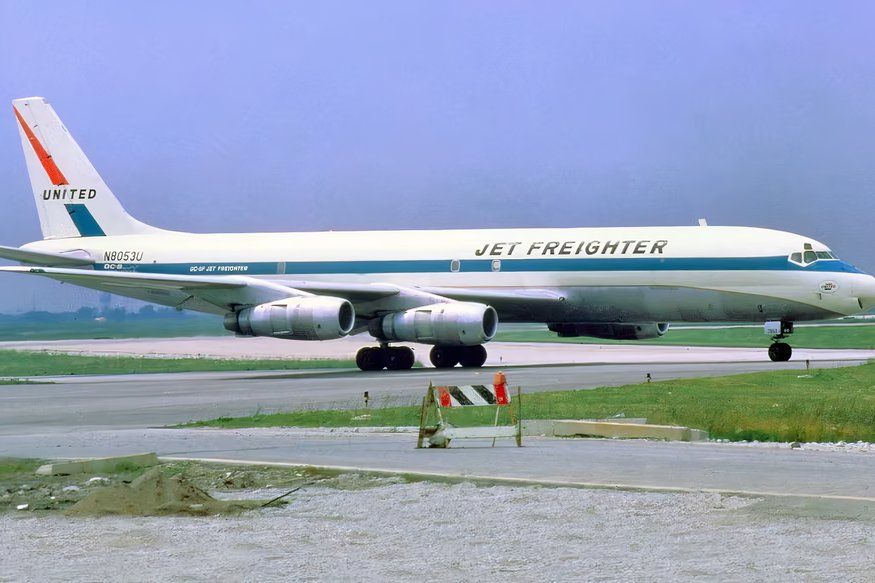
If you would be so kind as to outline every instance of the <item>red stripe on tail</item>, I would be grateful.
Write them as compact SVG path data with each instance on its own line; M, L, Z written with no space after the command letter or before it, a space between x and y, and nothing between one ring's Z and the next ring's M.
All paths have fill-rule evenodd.
M69 184L67 180L48 153L36 137L17 109L13 105L13 109L20 124L27 138L51 181L55 185L65 185Z

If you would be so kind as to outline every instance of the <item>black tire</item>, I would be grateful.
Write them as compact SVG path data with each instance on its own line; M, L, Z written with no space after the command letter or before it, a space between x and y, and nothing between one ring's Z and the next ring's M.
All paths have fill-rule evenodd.
M768 350L768 354L770 359L775 362L784 362L789 361L792 355L792 348L788 343L779 342L771 345Z
M408 347L395 347L386 349L385 355L385 362L387 370L407 370L411 368L415 362L415 358L413 350Z
M430 352L430 362L437 368L452 368L457 364L459 360L457 351L455 347L445 346L434 346Z
M356 356L356 365L363 371L378 371L383 369L386 365L384 352L379 348L371 347L367 347L359 350Z
M483 345L465 347L460 350L459 359L460 365L465 368L478 368L482 367L486 360L487 356L487 351Z

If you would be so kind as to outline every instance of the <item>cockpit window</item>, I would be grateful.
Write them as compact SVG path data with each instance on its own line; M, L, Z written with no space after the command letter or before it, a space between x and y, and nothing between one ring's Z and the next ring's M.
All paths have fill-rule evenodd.
M802 252L795 252L790 255L788 259L790 261L805 266L819 260L838 260L838 258L835 254L828 250L824 251L814 251L810 249L807 249Z

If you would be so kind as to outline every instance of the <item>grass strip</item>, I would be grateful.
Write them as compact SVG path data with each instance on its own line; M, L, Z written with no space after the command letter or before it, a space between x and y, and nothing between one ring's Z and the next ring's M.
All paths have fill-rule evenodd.
M875 363L860 366L804 371L781 371L710 378L685 379L585 390L523 394L524 419L605 418L621 414L627 417L645 417L650 423L686 426L708 430L711 437L739 441L875 441ZM365 410L359 405L341 409L313 409L235 418L224 417L185 425L191 427L216 427L231 428L288 426L309 427L402 426L419 425L419 407L385 404ZM494 410L489 407L471 407L449 412L448 421L457 426L492 424Z
M26 458L10 458L0 457L0 480L1 480L13 475L22 474L32 475L38 467L44 463L43 460Z
M0 377L16 377L111 374L165 373L217 371L291 370L325 368L348 368L356 366L352 360L322 359L295 360L291 359L248 359L180 358L151 358L128 356L86 356L55 353L6 350L0 350Z
M664 336L655 339L636 341L621 341L582 337L574 338L560 338L554 333L544 330L513 330L499 331L495 340L509 342L549 342L579 344L628 344L740 347L758 347L767 348L771 342L770 337L763 334L762 328L726 327L717 329L672 328ZM875 349L875 325L841 325L843 326L798 327L788 341L794 348L863 349Z

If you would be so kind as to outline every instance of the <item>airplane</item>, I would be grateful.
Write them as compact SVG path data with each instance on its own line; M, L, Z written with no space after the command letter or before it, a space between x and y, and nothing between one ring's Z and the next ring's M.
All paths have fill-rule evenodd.
M16 247L0 247L0 256L21 265L0 267L0 271L39 276L175 308L222 315L225 328L239 335L313 341L329 340L367 331L376 344L357 351L356 364L363 371L410 369L415 364L412 349L391 344L401 342L431 344L430 361L436 368L483 367L488 354L483 346L495 337L499 322L542 323L560 336L632 340L658 338L677 322L757 322L772 339L767 355L774 361L789 361L793 350L785 340L793 331L794 322L826 319L863 312L875 306L875 279L835 255L826 245L808 237L764 228L713 226L602 228L554 228L202 234L165 230L140 222L127 213L44 98L32 97L12 101L44 239Z

